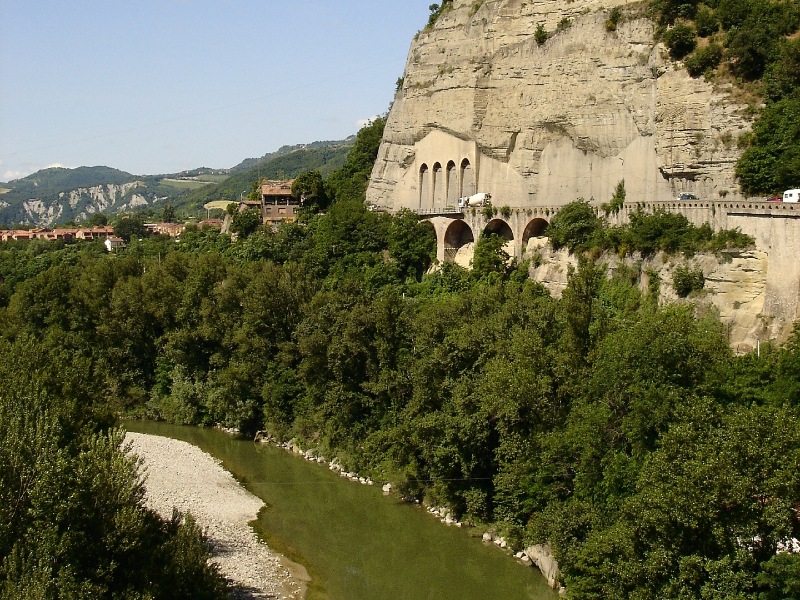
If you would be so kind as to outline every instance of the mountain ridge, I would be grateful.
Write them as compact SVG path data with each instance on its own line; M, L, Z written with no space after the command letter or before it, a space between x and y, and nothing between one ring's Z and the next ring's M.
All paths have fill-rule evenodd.
M246 159L230 169L219 169L200 167L175 173L151 175L137 175L108 166L50 167L2 184L3 192L0 196L0 226L10 226L17 224L47 226L71 220L82 221L99 211L111 215L152 207L157 209L168 203L189 214L200 213L205 201L237 197L242 190L249 189L255 179L262 176L273 178L292 178L308 170L319 169L325 175L342 165L355 136L343 140L313 142L309 144L286 145L257 159Z

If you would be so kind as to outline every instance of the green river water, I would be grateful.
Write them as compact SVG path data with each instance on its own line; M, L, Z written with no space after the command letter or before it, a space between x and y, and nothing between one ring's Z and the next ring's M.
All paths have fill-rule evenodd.
M231 436L219 431L149 422L125 422L125 428L131 431L164 436L192 443L221 461L224 467L266 504L254 526L270 546L307 568L312 579L307 598L311 600L490 600L552 600L558 597L535 568L523 565L491 544L486 544L477 538L478 531L445 526L422 509L382 493L380 486L366 486L351 482L330 472L326 465L318 465L274 447Z

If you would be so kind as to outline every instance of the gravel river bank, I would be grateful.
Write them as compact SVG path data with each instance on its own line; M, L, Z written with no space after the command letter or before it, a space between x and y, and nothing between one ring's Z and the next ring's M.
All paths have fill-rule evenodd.
M171 518L174 507L183 512L190 512L207 535L214 556L213 560L219 567L221 573L238 587L236 598L268 598L301 600L305 595L308 576L304 568L273 552L260 540L248 523L256 519L264 503L241 486L213 457L194 446L182 441L156 436L137 433L127 433L126 442L131 444L132 452L142 458L146 476L146 503L164 518Z

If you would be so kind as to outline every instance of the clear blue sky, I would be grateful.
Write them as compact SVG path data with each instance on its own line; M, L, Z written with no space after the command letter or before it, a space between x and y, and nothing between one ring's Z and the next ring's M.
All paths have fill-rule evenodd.
M302 0L294 2L235 0L0 0L0 182L56 164L70 167L107 165L137 174L168 173L201 166L227 168L248 157L258 157L283 145L342 138L357 132L359 121L387 111L397 78L401 76L413 34L425 25L431 0Z

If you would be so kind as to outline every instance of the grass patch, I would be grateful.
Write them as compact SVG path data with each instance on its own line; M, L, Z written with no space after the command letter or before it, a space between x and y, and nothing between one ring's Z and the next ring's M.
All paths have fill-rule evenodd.
M214 201L204 204L203 207L206 210L226 210L228 205L233 201L227 200L222 200L220 201Z
M182 190L194 190L211 184L214 182L208 181L185 180L169 179L163 179L160 183L164 186Z
M215 183L219 183L227 179L228 179L229 175L219 174L204 174L206 175L201 175L196 178L200 181Z
M5 194L11 191L10 189L2 188L0 188L0 195Z

